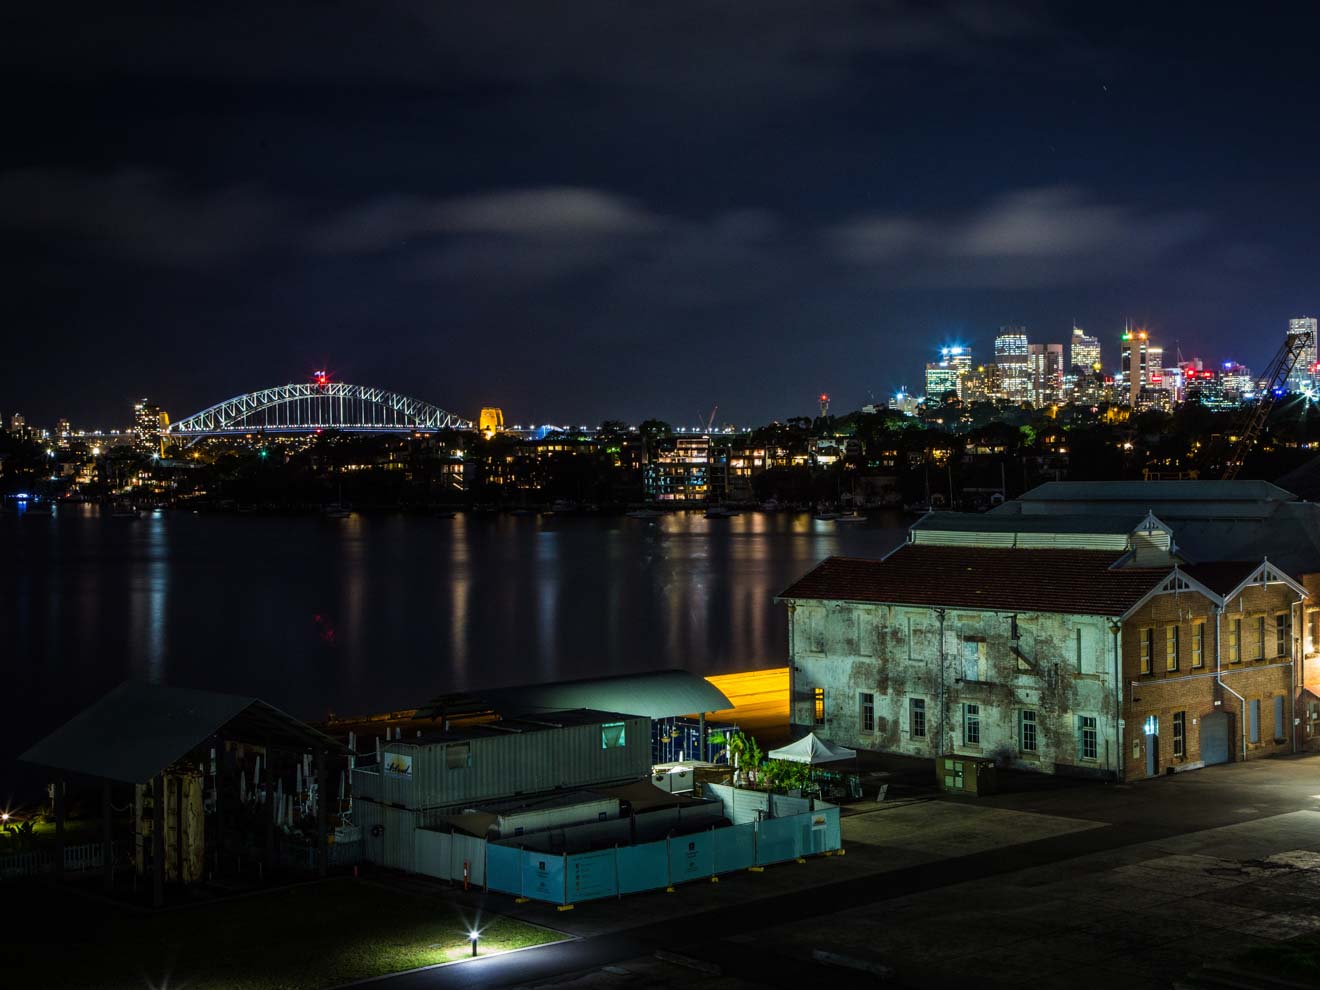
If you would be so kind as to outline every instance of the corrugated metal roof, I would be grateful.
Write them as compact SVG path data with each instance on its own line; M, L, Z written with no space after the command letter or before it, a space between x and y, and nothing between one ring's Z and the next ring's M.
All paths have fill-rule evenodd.
M1022 501L1129 501L1153 505L1162 501L1216 501L1220 502L1293 501L1296 495L1268 482L1253 480L1230 481L1218 480L1174 480L1170 481L1119 481L1049 482L1027 492L1020 497Z
M339 743L256 698L137 682L125 682L22 754L22 762L123 783L145 783L234 722L243 722L244 740L343 750Z
M778 596L782 599L850 601L1023 612L1043 612L1089 615L1121 615L1169 575L1171 568L1110 568L1122 556L1110 551L945 547L910 544L898 550L883 561L840 557L829 558Z
M1147 516L1143 511L1128 515L1100 516L1088 515L991 515L982 513L932 512L920 519L910 528L914 531L934 530L939 531L979 533L1040 533L1128 535L1139 527Z
M384 746L444 744L555 731L566 727L598 725L629 719L642 718L646 716L627 713L602 711L593 709L574 709L570 710L537 710L495 720L452 726L447 732L440 728L411 728L411 734L401 734L399 738L385 741Z
M708 681L685 670L672 669L579 680L472 691L467 693L469 699L477 701L504 715L517 716L574 709L593 709L599 711L625 713L658 719L724 710L733 707L728 698ZM418 711L419 717L444 714L445 701L452 705L456 699L443 699Z

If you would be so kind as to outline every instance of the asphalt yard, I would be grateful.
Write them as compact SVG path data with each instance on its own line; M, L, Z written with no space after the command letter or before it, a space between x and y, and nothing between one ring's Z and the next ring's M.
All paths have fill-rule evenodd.
M1127 786L1063 783L982 799L920 797L869 806L842 819L846 853L678 887L673 894L658 893L578 905L572 912L491 896L484 908L562 930L577 939L504 957L396 978L398 986L683 986L796 985L805 980L848 976L848 970L827 970L815 957L823 951L838 962L862 968L851 975L868 981L881 971L896 986L962 986L972 974L982 986L1163 987L1203 963L1229 959L1250 948L1320 929L1320 757L1231 765Z

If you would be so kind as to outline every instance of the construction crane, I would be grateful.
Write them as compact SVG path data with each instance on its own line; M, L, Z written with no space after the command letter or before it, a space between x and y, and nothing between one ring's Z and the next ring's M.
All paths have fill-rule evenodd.
M1258 399L1244 410L1235 430L1236 442L1225 464L1222 476L1222 480L1235 480L1247 455L1258 440L1264 426L1299 358L1312 344L1312 333L1304 332L1288 332L1284 343L1272 359L1262 380L1264 386Z

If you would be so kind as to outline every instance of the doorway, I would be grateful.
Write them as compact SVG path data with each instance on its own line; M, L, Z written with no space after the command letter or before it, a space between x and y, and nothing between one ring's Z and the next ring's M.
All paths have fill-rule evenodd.
M1146 761L1146 772L1148 777L1158 776L1159 768L1159 723L1158 716L1147 716L1144 724Z

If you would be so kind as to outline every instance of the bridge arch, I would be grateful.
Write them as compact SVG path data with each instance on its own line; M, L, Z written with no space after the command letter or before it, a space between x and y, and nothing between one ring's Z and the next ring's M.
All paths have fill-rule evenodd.
M231 398L170 424L167 435L192 440L205 437L259 433L307 433L330 430L367 433L395 433L473 428L471 422L429 403L382 389L336 382L314 382L279 386L262 389Z

